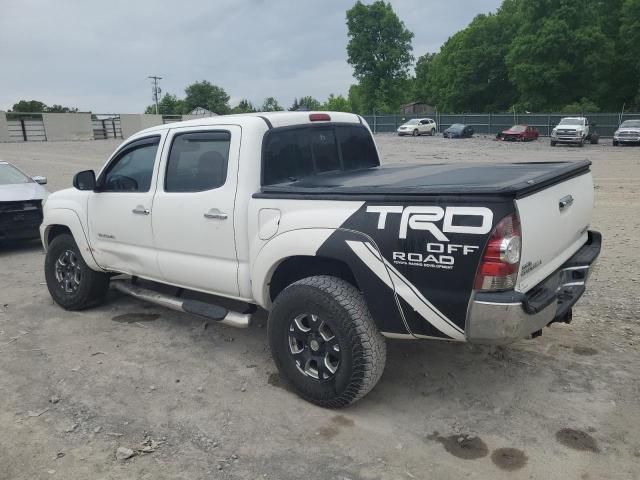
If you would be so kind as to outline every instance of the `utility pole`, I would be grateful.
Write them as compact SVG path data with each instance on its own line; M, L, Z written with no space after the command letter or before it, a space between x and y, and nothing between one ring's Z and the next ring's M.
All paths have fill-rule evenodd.
M158 81L162 79L162 77L156 76L148 76L149 79L152 79L153 84L152 89L152 97L155 103L155 113L158 114L159 112L159 99L161 94L161 90L159 86L158 85Z

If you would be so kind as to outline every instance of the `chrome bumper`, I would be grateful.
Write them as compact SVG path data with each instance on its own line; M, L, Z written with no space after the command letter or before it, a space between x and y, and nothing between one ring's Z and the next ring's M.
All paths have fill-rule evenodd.
M509 344L519 339L528 337L554 322L569 322L571 317L571 309L583 294L592 267L600 252L601 246L601 235L597 232L589 232L589 238L586 244L572 257L548 278L525 294L513 291L499 292L476 292L471 301L467 314L465 330L466 340L472 343L493 344Z

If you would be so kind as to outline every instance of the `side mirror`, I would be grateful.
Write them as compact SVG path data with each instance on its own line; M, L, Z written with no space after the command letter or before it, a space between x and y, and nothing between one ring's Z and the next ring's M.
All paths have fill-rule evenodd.
M32 179L33 180L37 183L41 185L43 185L47 184L47 177L41 176L33 176Z
M74 176L73 181L73 185L76 189L86 191L90 191L94 190L96 186L96 182L95 173L93 170L88 170L79 172Z

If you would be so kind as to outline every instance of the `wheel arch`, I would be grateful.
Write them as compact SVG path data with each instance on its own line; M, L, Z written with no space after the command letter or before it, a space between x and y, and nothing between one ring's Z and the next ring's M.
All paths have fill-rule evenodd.
M366 245L378 249L373 239L360 232L338 228L324 229L320 228L289 231L275 237L262 248L253 261L251 273L253 297L258 304L267 310L271 309L275 297L291 283L310 276L327 275L339 278L356 287L362 294L376 324L381 331L409 334L404 317L397 300L395 288L384 263L380 257L374 254L364 261L352 248Z
M66 233L68 233L72 235L85 262L91 269L98 271L103 271L95 260L85 231L77 214L74 210L68 209L51 209L46 211L46 219L47 223L42 226L42 240L45 250L53 239L57 236Z

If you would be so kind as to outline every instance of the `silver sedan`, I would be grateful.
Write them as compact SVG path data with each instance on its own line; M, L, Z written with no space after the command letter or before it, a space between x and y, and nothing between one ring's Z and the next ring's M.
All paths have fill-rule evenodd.
M39 226L42 221L42 203L49 193L42 185L47 183L46 177L30 177L10 163L0 160L0 241L7 240L39 238Z

